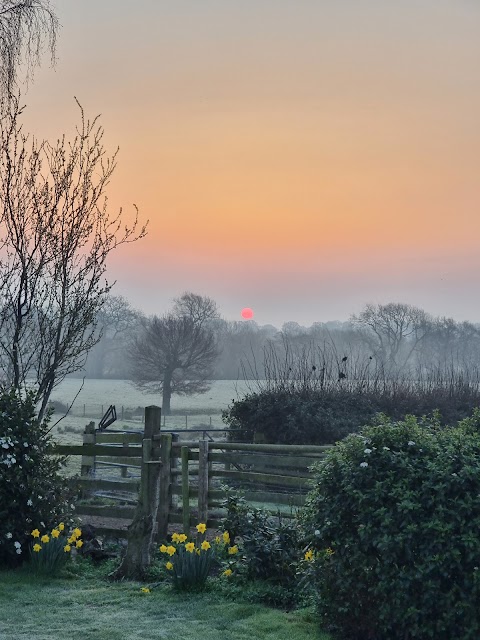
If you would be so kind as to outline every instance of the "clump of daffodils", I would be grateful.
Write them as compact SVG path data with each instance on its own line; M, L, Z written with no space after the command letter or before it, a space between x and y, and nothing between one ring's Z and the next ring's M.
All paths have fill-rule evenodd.
M196 527L197 533L193 539L189 539L188 535L184 533L173 533L170 545L162 544L159 548L160 552L166 556L165 567L171 577L174 588L180 590L202 590L214 564L219 563L225 552L231 557L238 553L237 545L230 546L230 535L225 531L222 537L218 536L212 543L205 538L206 528L206 523L199 523ZM232 570L229 566L222 574L228 576L232 575Z
M73 549L80 549L83 545L81 529L75 528L68 533L63 522L61 522L49 531L42 533L37 527L30 532L33 542L31 549L31 566L34 572L51 575L56 575L59 571L66 563Z

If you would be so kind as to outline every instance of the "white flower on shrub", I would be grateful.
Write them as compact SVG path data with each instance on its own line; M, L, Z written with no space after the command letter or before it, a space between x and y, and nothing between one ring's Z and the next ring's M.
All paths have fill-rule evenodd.
M16 549L21 549L21 543L17 541L16 542L15 540L14 545Z
M27 502L27 506L32 506L33 504L32 500L30 499L28 499Z
M386 446L385 447L384 445L383 450L388 451L390 451L390 448Z
M13 536L14 535L10 532L7 532L5 536L7 539L11 539Z
M365 454L370 454L372 453L372 449L366 448L364 451Z
M365 461L361 463L360 464L359 466L363 468L365 468L369 466L368 463L369 462L365 462Z
M414 446L415 444L415 442L413 441L408 441L408 446Z

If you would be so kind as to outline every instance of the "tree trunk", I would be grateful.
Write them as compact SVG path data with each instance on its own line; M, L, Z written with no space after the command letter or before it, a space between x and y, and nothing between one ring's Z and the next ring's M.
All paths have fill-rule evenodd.
M126 579L144 581L151 563L157 526L157 517L159 502L159 487L161 467L158 460L150 460L150 454L153 443L152 437L160 433L161 419L161 408L153 406L145 407L145 426L142 469L141 489L133 521L128 528L127 539L128 543L126 552L119 567L108 576L112 580Z
M162 395L162 413L165 415L170 415L171 406L170 408L172 391L171 386L172 378L171 373L167 371L164 375Z

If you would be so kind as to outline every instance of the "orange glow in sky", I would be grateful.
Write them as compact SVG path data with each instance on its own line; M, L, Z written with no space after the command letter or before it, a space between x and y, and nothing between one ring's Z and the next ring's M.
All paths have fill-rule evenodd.
M164 313L185 289L215 298L225 318L236 319L240 300L250 300L258 323L279 326L290 319L308 325L316 321L345 320L368 302L407 302L435 314L480 321L479 297L473 294L480 271L480 186L480 82L477 71L480 58L480 3L445 0L388 3L378 0L347 0L340 2L246 0L239 2L183 0L173 3L139 0L134 4L116 0L62 0L57 9L61 23L56 70L44 66L25 95L25 127L41 137L56 138L64 132L72 136L79 116L73 97L77 96L90 117L101 112L106 146L113 151L119 145L118 167L109 187L109 205L132 214L134 201L151 226L146 240L121 248L110 260L108 278L118 280L115 291L148 313Z

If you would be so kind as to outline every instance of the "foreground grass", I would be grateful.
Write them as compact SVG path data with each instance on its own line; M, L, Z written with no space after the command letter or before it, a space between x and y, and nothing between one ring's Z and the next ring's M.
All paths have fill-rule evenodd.
M158 588L147 594L141 592L139 583L110 584L98 576L77 577L66 579L37 578L23 571L0 573L0 639L5 640L50 640L54 638L70 637L78 633L82 640L145 640L162 638L180 640L197 640L201 638L212 640L327 640L328 636L319 631L313 614L306 610L287 613L261 606L227 601L213 591L200 594L174 594L168 586Z

